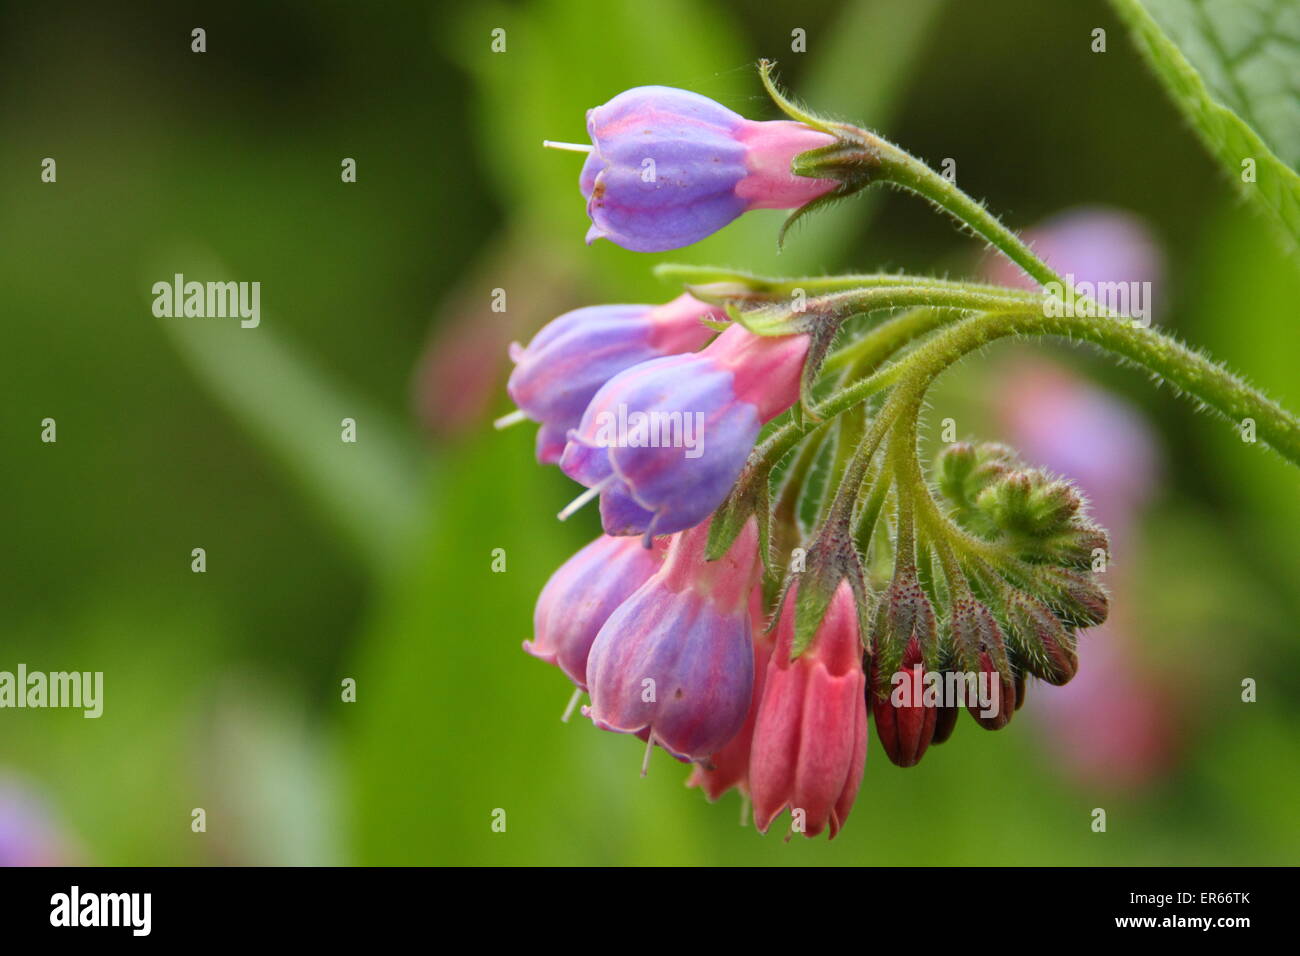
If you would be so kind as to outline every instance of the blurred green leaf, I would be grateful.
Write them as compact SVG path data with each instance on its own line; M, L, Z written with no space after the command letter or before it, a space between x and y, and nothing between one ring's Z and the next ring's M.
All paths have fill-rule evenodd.
M1131 30L1136 43L1183 112L1244 196L1276 218L1293 248L1300 244L1300 177L1294 169L1300 162L1300 6L1291 0L1111 0ZM1242 181L1244 160L1255 162L1255 182Z
M381 411L332 380L274 332L274 322L263 313L259 327L246 329L234 320L179 318L157 320L198 377L300 485L322 514L361 553L370 569L379 573L403 557L421 525L423 490L417 451L410 440ZM343 418L356 421L356 443L341 441ZM223 271L211 265L189 271L213 279Z

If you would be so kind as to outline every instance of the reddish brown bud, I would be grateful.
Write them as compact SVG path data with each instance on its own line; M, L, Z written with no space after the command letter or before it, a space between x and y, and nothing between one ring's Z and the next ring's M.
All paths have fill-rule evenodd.
M900 668L884 686L877 688L870 701L879 739L892 762L901 767L913 766L920 761L934 734L938 707L925 702L925 671L920 643L913 637L904 653Z
M950 738L955 728L959 714L959 708L950 704L944 704L936 708L936 718L931 743L935 745L944 743Z
M936 662L938 641L936 617L932 606L913 569L904 569L895 576L881 598L872 630L872 649L874 662L880 674L889 677L900 667L905 653L915 641L918 647L918 663L926 667Z

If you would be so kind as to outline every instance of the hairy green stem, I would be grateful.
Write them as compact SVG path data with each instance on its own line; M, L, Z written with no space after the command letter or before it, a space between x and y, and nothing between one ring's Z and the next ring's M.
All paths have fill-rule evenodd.
M831 354L823 364L822 373L834 373L848 367L856 378L874 372L890 357L911 343L936 329L954 322L963 316L962 312L922 307L906 312L882 324Z
M976 200L926 164L897 146L863 130L864 135L877 150L883 178L896 185L924 197L943 209L960 223L970 228L991 243L1041 285L1058 284L1063 290L1070 287L1065 280L1032 252L1028 245Z
M863 554L867 552L888 493L893 484L894 474L888 467L882 467L870 482L864 482L863 488L870 488L869 492L859 496L864 503L860 506L854 526L853 536Z
M808 295L813 295L892 286L922 287L1027 298L1038 294L1024 290L1007 288L993 284L902 273L877 273L819 276L787 277L767 277L744 271L705 266L663 263L653 269L657 278L678 283L705 297L732 298L787 298L801 291Z
M1040 312L1018 311L985 314L966 319L934 337L901 360L872 376L920 380L922 390L942 372L969 353L1001 338L1024 335L1053 336L1093 343L1142 366L1180 391L1185 392L1238 425L1249 419L1255 422L1256 436L1294 464L1300 465L1300 420L1229 371L1173 339L1152 329L1134 326L1130 321L1105 317L1049 316Z
M915 501L918 489L925 489L925 483L916 481L910 470L916 467L917 413L920 409L909 402L902 410L895 426L888 452L890 465L895 470L897 491L897 529L895 549L895 574L903 574L915 568L916 555L915 542Z
M917 307L925 307L974 312L1032 308L1040 305L1042 296L1007 290L989 292L948 285L902 285L893 284L851 290L795 301L793 305L781 300L774 300L756 308L741 309L735 300L724 295L717 298L732 318L753 333L766 336L779 336L811 331L823 323L837 323L854 316Z

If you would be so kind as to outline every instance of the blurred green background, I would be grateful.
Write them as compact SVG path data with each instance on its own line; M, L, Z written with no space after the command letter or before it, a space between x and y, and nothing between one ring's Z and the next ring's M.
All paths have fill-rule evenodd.
M755 118L774 118L752 68L760 55L778 59L783 81L816 108L873 127L928 160L957 159L959 182L1019 229L1081 202L1123 206L1149 221L1169 261L1166 323L1298 409L1297 271L1261 220L1239 202L1102 2L821 0L349 4L301 2L3 4L0 20L0 165L5 172L0 428L10 457L0 472L5 546L0 552L0 669L103 670L106 711L97 721L69 711L0 711L0 767L40 791L79 861L95 863L818 864L1277 864L1300 860L1299 504L1295 470L1132 372L1079 353L1048 349L1142 408L1159 435L1166 473L1130 560L1145 658L1179 687L1176 754L1167 772L1140 789L1104 790L1068 780L1034 731L1035 690L1021 719L996 736L965 726L914 770L893 768L873 744L857 809L839 840L787 842L740 827L735 793L711 808L664 754L641 780L639 742L557 720L570 691L561 675L522 653L536 594L553 569L596 531L594 510L562 526L553 517L574 486L531 460L532 428L492 432L489 419L507 411L505 344L566 309L601 301L662 301L676 294L649 275L656 261L715 263L784 274L842 269L972 272L979 247L917 201L895 194L859 198L798 228L779 258L773 244L780 213L754 214L694 248L658 257L587 246L575 156L540 150L540 139L582 140L585 110L639 83L690 87ZM174 274L262 282L262 326L242 331L233 320L154 319L149 286ZM979 420L992 365L974 358L935 397ZM1260 681L1258 703L1239 701L1244 676ZM358 443L339 442L341 418L357 419ZM1092 833L1089 813L1106 807L1109 833ZM42 158L57 159L58 183L40 182ZM1110 34L1105 55L1088 49L1095 26ZM43 418L57 419L57 444L38 440ZM342 158L357 159L357 183L340 182ZM207 30L207 53L190 52L192 28ZM207 549L207 573L190 572L194 547ZM507 313L490 312L492 289L506 289ZM190 831L194 807L207 810L207 833ZM789 51L794 28L806 30L807 53ZM355 704L339 699L347 677L358 681ZM489 48L496 27L506 29L506 52ZM506 573L491 571L494 548L506 551Z

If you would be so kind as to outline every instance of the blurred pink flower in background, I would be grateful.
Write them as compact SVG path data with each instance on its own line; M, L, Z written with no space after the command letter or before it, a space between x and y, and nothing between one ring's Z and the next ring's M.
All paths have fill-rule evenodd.
M1151 431L1138 412L1122 400L1093 385L1068 369L1047 359L1025 359L1014 364L996 395L999 420L1012 431L1016 446L1032 463L1053 470L1075 481L1088 495L1093 516L1110 532L1113 553L1126 553L1131 526L1150 497L1157 476L1157 455Z
M1137 520L1155 482L1157 457L1149 430L1134 409L1050 361L1024 359L1013 366L997 396L997 410L1011 441L1030 463L1045 467L1074 480L1088 495L1093 513L1111 535L1111 562L1104 577L1111 593L1111 614L1105 624L1081 632L1078 675L1067 685L1031 697L1035 717L1048 734L1052 752L1073 779L1120 789L1136 789L1161 775L1173 758L1175 721L1170 695L1158 675L1141 660L1131 617L1133 582L1125 573L1134 560Z
M1032 697L1036 718L1064 772L1078 782L1121 790L1137 789L1161 777L1175 758L1177 719L1171 694L1156 671L1143 661L1132 615L1134 581L1125 574L1134 560L1138 520L1158 477L1159 457L1150 428L1134 408L1053 361L1039 358L1017 360L1003 377L994 402L997 416L1026 460L1074 480L1090 498L1092 515L1110 532L1112 554L1105 580L1111 592L1111 615L1105 624L1081 633L1079 674L1067 685ZM1067 211L1024 233L1027 240L1058 272L1072 273L1077 282L1150 282L1157 298L1164 277L1160 249L1140 220L1122 211L1091 207ZM985 268L990 281L1028 287L1030 281L1014 266L1000 261Z
M1102 206L1082 206L1069 209L1050 217L1021 235L1033 250L1059 273L1071 273L1077 282L1150 282L1157 303L1164 285L1164 263L1160 247L1143 221L1128 211ZM1019 267L1001 257L990 255L985 262L984 272L989 281L1002 285L1033 289L1037 286Z
M72 844L56 821L48 805L30 783L11 773L0 771L0 867L21 867L73 865L77 862L71 849Z
M411 376L412 403L417 418L433 438L447 441L478 431L490 417L492 407L501 404L507 367L506 356L510 342L527 337L549 319L573 305L580 283L573 261L522 228L493 243L437 307L427 342ZM536 276L546 276L546 282L537 282Z

